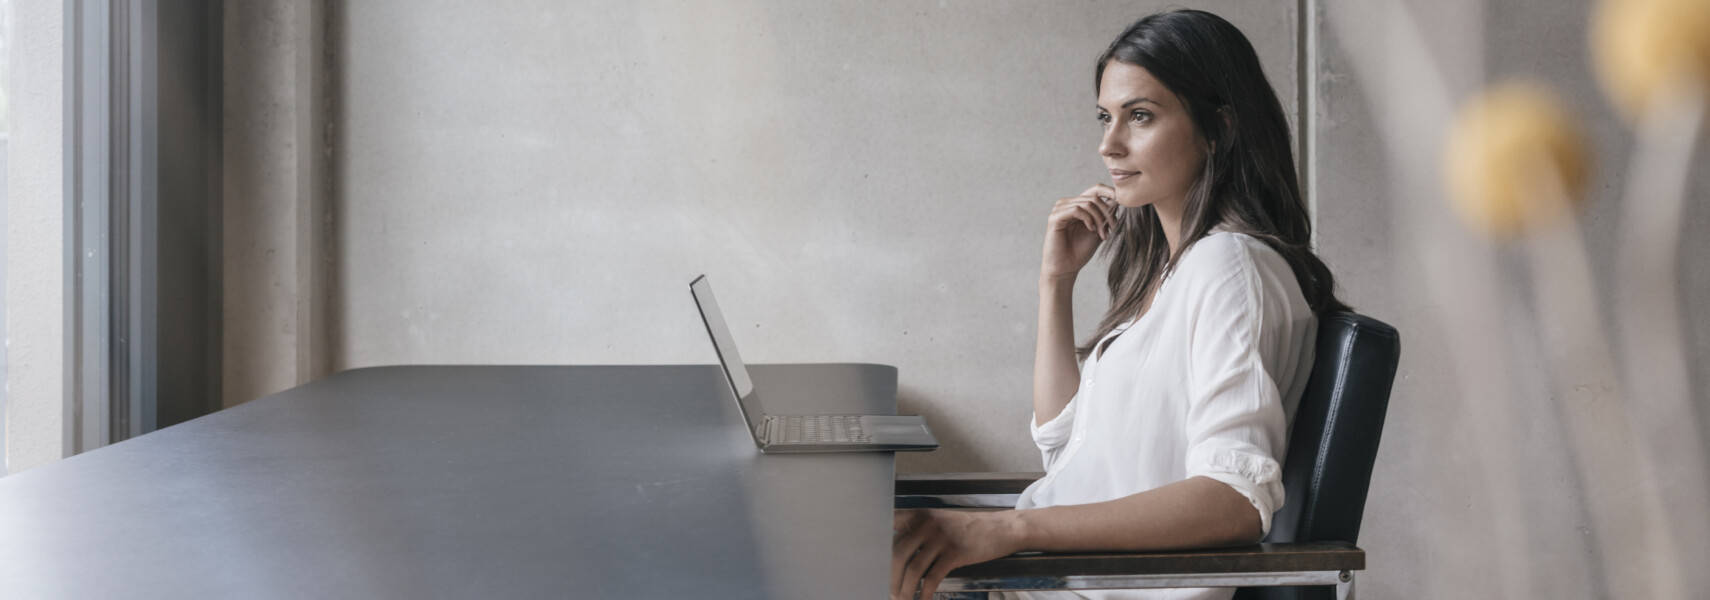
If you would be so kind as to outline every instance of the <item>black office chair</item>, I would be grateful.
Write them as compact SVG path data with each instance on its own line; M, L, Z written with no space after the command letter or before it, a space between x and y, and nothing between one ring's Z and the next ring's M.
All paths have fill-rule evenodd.
M1273 515L1272 530L1261 544L1241 547L1144 553L1024 553L953 570L940 588L940 592L1241 586L1234 598L1241 600L1286 600L1353 597L1353 572L1365 568L1365 552L1355 546L1399 354L1399 336L1395 329L1375 319L1343 311L1320 318L1314 366L1296 413L1282 476L1286 491L1285 504ZM974 500L983 507L997 504L993 499L1012 499L1043 473L902 474L896 483L897 507L953 505L939 499Z

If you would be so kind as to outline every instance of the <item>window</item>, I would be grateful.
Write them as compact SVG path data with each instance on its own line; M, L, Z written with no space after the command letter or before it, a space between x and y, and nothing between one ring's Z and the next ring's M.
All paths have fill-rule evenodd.
M121 0L73 0L66 3L65 174L66 314L66 455L80 453L211 412L218 397L217 360L218 287L210 276L218 260L221 2L128 2Z

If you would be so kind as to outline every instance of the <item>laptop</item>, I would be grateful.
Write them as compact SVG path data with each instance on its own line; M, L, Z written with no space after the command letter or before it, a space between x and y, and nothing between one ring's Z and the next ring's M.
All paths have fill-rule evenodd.
M721 364L722 370L757 446L763 453L878 451L927 451L937 449L939 445L921 416L869 415L770 415L765 413L757 391L737 350L729 328L720 311L707 278L702 274L690 283L690 288Z

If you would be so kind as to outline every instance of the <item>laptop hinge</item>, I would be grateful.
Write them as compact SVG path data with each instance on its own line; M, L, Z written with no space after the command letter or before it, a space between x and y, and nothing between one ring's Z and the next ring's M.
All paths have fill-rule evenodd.
M775 429L776 419L771 416L765 416L760 424L756 427L756 434L759 440L764 444L770 444L773 430Z

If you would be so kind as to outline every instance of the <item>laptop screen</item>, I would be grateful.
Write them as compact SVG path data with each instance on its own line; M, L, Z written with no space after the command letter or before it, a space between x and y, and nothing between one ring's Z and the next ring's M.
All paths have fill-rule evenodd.
M754 432L763 420L764 414L745 365L739 354L732 335L714 297L710 284L704 274L691 281L690 287L727 379L737 400L744 417L748 421L750 432Z

